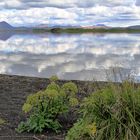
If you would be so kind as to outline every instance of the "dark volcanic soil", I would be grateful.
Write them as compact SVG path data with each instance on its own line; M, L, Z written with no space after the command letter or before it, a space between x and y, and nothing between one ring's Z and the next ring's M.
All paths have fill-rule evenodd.
M46 132L42 135L35 135L32 133L27 134L29 133L20 134L16 133L15 128L17 128L18 125L20 121L24 119L24 115L21 110L22 106L25 101L27 96L30 94L35 93L40 90L45 89L48 83L49 85L49 80L47 79L39 78L35 78L18 76L14 76L0 75L0 118L4 119L7 123L4 125L0 126L0 140L64 140L64 135L66 134L62 133L59 135L54 134L49 132ZM92 92L93 90L93 82L91 85L91 82L87 82L73 81L78 85L79 91L79 97L81 98L87 94ZM60 85L67 81L59 81L59 83Z

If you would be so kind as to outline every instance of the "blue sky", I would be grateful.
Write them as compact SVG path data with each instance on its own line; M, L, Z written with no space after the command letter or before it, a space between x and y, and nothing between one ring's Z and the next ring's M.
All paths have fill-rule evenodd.
M1 0L0 3L0 21L6 21L15 26L33 26L38 24L59 25L75 25L88 26L100 24L104 24L108 26L119 26L124 27L134 25L140 25L140 0Z

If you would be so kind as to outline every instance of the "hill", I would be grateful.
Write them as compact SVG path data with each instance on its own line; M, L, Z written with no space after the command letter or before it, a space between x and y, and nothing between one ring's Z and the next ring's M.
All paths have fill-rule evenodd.
M140 25L137 25L133 26L128 27L131 29L140 29Z
M1 22L0 23L0 30L11 30L15 28L6 22L4 21L3 21Z

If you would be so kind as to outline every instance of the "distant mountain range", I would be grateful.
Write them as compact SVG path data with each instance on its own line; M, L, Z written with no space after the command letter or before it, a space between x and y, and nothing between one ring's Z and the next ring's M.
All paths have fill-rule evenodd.
M131 26L128 28L135 29L140 29L140 25L135 25L137 26Z
M41 24L35 27L38 28L89 28L87 29L92 28L101 28L99 27L103 28L107 27L107 26L103 24L99 24L91 26L84 26L80 25L82 26L74 25L67 25L69 24L65 25L49 25L49 26L45 24Z
M0 31L14 31L12 32L17 31L31 31L40 29L44 30L43 29L50 31L50 29L58 28L62 29L60 28L64 29L62 28L66 29L69 28L67 29L74 28L89 29L114 29L113 27L109 27L104 25L105 24L98 24L94 26L95 25L91 26L79 26L65 25L53 26L49 26L45 24L41 24L35 27L14 27L7 23L8 22L3 21L1 22L0 23ZM124 28L119 27L115 29L131 29L138 30L136 29L140 30L140 25L135 25L137 26L131 26Z

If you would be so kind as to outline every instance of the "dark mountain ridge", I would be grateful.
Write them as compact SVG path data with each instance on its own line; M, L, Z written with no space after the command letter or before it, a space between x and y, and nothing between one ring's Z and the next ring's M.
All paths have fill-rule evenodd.
M3 21L1 22L0 23L0 30L10 30L15 28L6 22L4 21Z
M134 25L136 26L131 26L127 28L134 29L140 29L140 25Z

